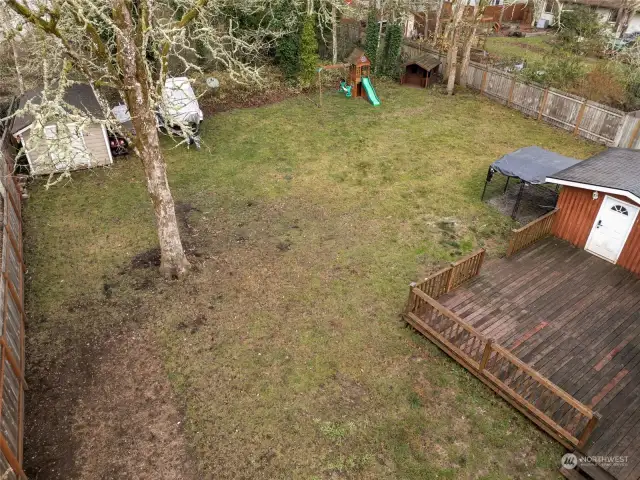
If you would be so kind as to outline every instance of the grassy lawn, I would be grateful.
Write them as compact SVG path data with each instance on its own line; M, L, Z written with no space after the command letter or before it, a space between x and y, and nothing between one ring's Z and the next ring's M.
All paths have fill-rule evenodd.
M545 64L549 59L550 55L556 55L553 51L553 43L554 37L550 35L543 36L523 37L524 38L510 37L488 37L486 43L486 47L487 52L504 60L524 61L533 64ZM598 62L603 62L606 60L599 60L595 58L582 56L581 60L587 70L594 68Z
M400 479L463 478L555 478L562 449L426 340L398 321L410 281L475 248L486 245L491 256L503 254L510 221L479 200L487 165L504 153L532 144L584 159L600 148L465 92L450 98L434 92L382 84L377 87L383 104L376 110L366 102L328 93L320 110L303 96L263 108L229 111L206 120L203 132L204 148L197 152L165 142L170 180L195 271L182 282L164 282L153 268L135 268L156 244L153 220L140 166L134 159L120 160L112 168L74 174L70 183L47 191L35 184L25 210L29 322L28 354L33 395L43 388L44 378L87 345L106 345L111 335L144 330L157 348L184 421L182 433L201 478L395 478ZM73 412L68 415L72 441L81 451L91 430L76 428ZM42 468L44 452L30 444L25 458ZM28 403L27 418L38 416L39 402ZM86 355L87 363L101 363L104 355Z
M540 36L517 38L519 37L499 37L488 37L486 43L486 49L489 53L504 59L512 58L525 60L529 62L540 63L544 61L546 55L550 54L554 48L550 41L554 37L548 36Z

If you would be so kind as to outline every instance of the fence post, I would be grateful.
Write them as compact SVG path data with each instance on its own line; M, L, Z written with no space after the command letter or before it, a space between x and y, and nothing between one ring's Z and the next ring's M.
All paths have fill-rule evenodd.
M580 135L579 134L579 128L582 121L587 104L587 99L585 99L582 103L578 114L576 120L576 124L573 133L576 136Z
M591 434L592 433L601 417L601 415L597 412L593 412L593 415L588 422L580 436L579 440L578 449L582 449L585 447L588 440Z
M493 340L491 338L487 340L480 363L479 364L479 371L481 372L485 369L489 359L492 352L492 348Z
M443 293L447 293L451 291L454 281L455 277L457 274L457 267L452 264L446 289L447 290Z
M483 75L480 88L480 93L483 94L485 90L488 72L488 68L483 71Z
M481 252L480 257L478 261L476 272L476 276L477 275L479 274L484 261L485 256L486 252L486 249L483 248Z
M417 282L411 282L409 285L409 295L406 308L404 313L406 314L412 311L413 309L413 301L412 303L413 297L413 288L415 288L417 284L415 283Z
M540 104L538 117L537 119L539 122L542 118L544 109L545 109L548 97L549 89L550 88L546 88L543 93L543 97Z
M640 119L638 119L637 121L636 119L636 124L632 134L628 145L627 148L632 149L637 139L639 138L640 134Z
M516 81L516 76L514 75L512 79L512 83L511 84L508 98L507 102L507 106L510 107L512 103L514 90L515 89Z

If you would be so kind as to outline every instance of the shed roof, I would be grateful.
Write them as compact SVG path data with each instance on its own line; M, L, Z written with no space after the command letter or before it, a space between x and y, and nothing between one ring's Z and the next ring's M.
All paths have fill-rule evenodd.
M359 64L369 62L369 60L366 56L364 51L360 48L355 48L351 53L346 59L346 63L355 64ZM365 61L361 61L363 57Z
M617 148L610 148L581 162L577 165L563 170L549 176L548 181L552 183L563 184L569 183L588 188L595 188L599 187L617 190L635 199L640 198L640 150L636 150Z
M493 169L507 176L519 178L525 182L532 184L541 184L546 182L547 178L561 171L579 163L579 160L561 155L551 151L536 146L532 146L519 149L502 157L490 165Z
M85 112L94 117L104 119L104 114L100 105L90 85L86 84L74 84L66 90L63 98L65 103ZM33 116L28 114L23 114L16 117L13 123L12 130L13 134L29 126L34 120ZM26 92L20 99L19 109L23 108L30 99L33 103L40 104L42 89L34 89Z
M404 63L404 67L415 64L419 66L425 70L430 70L436 67L441 64L441 60L437 57L427 53L410 59L410 60Z

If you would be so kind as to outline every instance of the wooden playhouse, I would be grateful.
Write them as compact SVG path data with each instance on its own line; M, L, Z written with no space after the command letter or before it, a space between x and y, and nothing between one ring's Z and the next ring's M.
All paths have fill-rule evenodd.
M401 84L415 86L422 88L427 88L435 82L441 63L439 58L429 54L425 54L411 59L407 62L403 64L403 72L400 80Z

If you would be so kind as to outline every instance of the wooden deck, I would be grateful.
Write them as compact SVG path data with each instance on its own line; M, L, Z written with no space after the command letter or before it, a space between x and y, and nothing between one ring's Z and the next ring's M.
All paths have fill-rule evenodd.
M550 237L508 258L494 261L486 265L479 275L451 292L440 297L438 301L487 337L492 338L578 400L601 414L602 418L589 440L585 453L591 456L628 456L627 466L602 467L616 478L634 480L640 479L640 277L556 238Z

